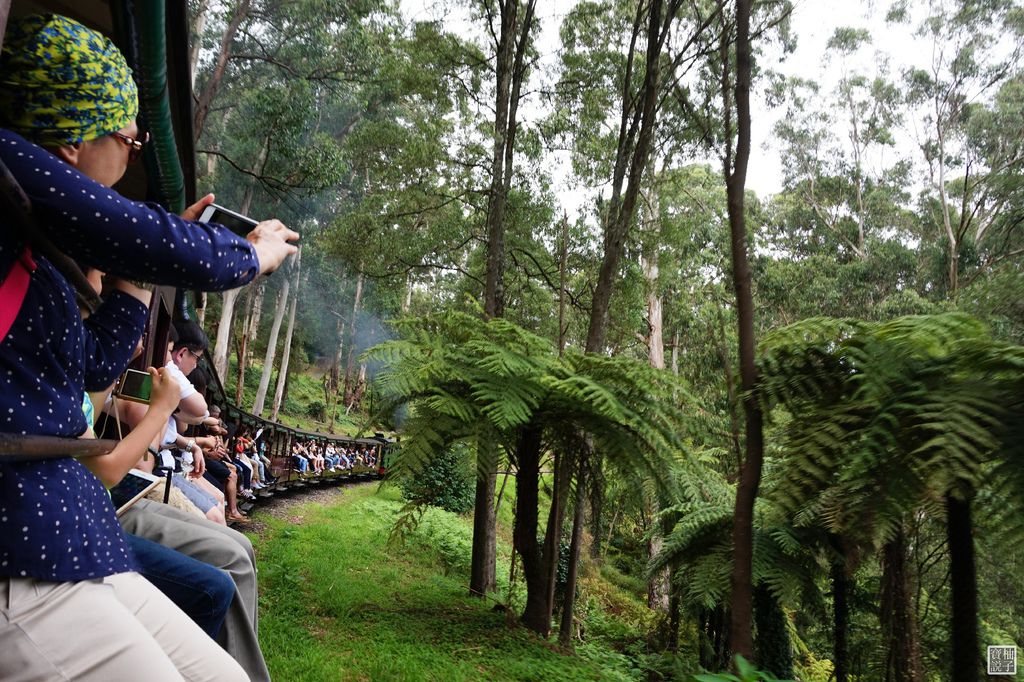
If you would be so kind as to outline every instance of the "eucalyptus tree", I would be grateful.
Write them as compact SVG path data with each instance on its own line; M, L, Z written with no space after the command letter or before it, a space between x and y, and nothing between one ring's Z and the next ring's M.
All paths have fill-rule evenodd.
M299 294L301 282L301 251L295 256L294 269L294 278L291 285L293 292L290 306L288 324L283 349L283 353L271 411L271 421L276 421L282 403L289 370L295 326L296 314L300 297Z
M577 4L562 24L562 39L565 46L555 97L556 113L551 122L552 131L565 138L572 150L574 165L579 176L603 188L596 202L603 238L601 265L592 297L590 322L585 347L588 352L605 352L604 339L608 325L608 316L620 263L629 238L636 226L636 213L644 185L644 176L654 158L659 116L667 100L667 93L690 74L706 47L712 22L722 10L722 3L686 6L676 1L641 3L608 1Z
M967 115L965 135L968 163L964 177L951 184L951 196L965 208L960 232L966 234L964 254L972 257L963 259L970 270L961 281L962 285L968 287L980 278L987 277L1001 268L1019 266L1024 249L1024 129L1019 113L1024 109L1024 71L1016 71L1003 82L990 103L972 105Z
M961 269L972 242L979 243L985 239L988 226L1002 214L1001 186L1007 173L1018 173L1024 158L1019 154L1021 134L1019 126L1001 131L1006 144L1002 149L980 149L971 145L967 134L972 113L979 105L992 100L1003 84L1017 75L1021 57L1024 20L1014 0L924 0L894 3L888 19L905 23L918 22L915 36L928 47L929 63L906 70L904 77L907 99L921 131L918 141L929 189L922 202L937 233L945 243L945 293L955 301L961 286Z
M714 17L721 11L721 2L706 6L694 4L682 11L683 3L672 0L648 2L590 2L577 5L562 24L564 51L558 87L556 126L571 140L575 165L602 184L609 182L607 199L602 191L597 204L602 236L600 266L591 296L589 320L584 350L589 353L605 353L609 316L625 246L636 225L638 204L655 143L659 111L665 100L666 84L674 84L695 63ZM577 473L577 492L565 613L572 613L583 516L583 493L588 469L581 466ZM600 459L597 455L587 462L600 487ZM599 528L601 516L599 489L594 501L593 519ZM563 619L563 636L567 635L568 625ZM667 50L672 35L674 52ZM592 551L598 551L599 543L595 542Z
M774 85L772 99L785 103L785 116L776 124L774 132L783 145L782 158L787 191L799 197L799 204L805 213L795 247L799 249L803 240L832 249L840 262L868 259L873 243L899 233L908 237L899 209L910 201L904 188L910 184L908 162L892 152L896 145L896 134L903 115L901 91L891 77L887 58L877 52L874 72L855 70L849 64L867 50L872 40L870 33L863 28L837 27L827 44L826 60L839 66L840 78L833 90L823 93L817 83L795 77Z
M377 46L389 25L387 6L374 2L356 4L311 0L283 5L252 0L243 0L213 7L199 3L195 25L204 31L195 41L205 48L198 51L196 133L200 162L199 184L217 193L219 203L258 217L273 215L292 223L310 219L324 220L334 188L345 180L345 163L338 143L352 123L325 120L324 110L355 108L379 63ZM223 297L214 353L216 369L223 376L226 372L237 291Z
M638 329L630 329L643 343L635 352L646 356L652 367L678 373L681 348L685 347L687 365L683 371L688 374L698 370L696 356L711 347L718 351L719 335L680 334L683 326L706 299L708 291L724 280L726 269L725 255L728 248L725 238L725 190L720 177L706 165L693 165L666 169L648 175L639 213L640 227L626 249L624 264L629 279L620 284L619 301L628 307L645 312ZM648 585L648 605L669 612L670 586L667 569L663 574L652 575ZM661 502L648 494L644 509L654 522L647 533L648 557L659 554L663 530L657 521ZM713 394L732 393L731 353L725 348L724 367L716 363L716 372L710 379ZM614 327L622 327L634 321L634 316L621 314L616 310ZM641 287L630 286L634 270L638 270L644 283ZM705 389L708 383L692 382L694 392ZM670 348L674 363L665 354ZM736 403L729 401L730 413ZM632 348L618 351L629 354Z
M722 156L723 172L726 182L731 241L732 278L736 301L740 385L745 394L743 405L745 417L745 451L736 491L732 533L733 543L733 562L730 586L730 646L735 653L748 657L754 656L752 636L753 616L753 514L761 478L764 446L762 412L751 394L757 381L754 330L754 306L748 255L745 207L745 185L751 147L751 127L750 100L752 61L750 30L751 0L737 0L735 18L735 72L729 55L733 31L723 19L719 63L722 79L723 136L725 147Z
M513 175L518 121L517 117L528 66L527 53L531 46L531 32L534 28L536 0L481 0L480 9L486 20L488 30L493 39L495 112L486 219L486 239L487 249L483 303L484 314L489 317L502 317L505 306L504 288L506 211ZM496 523L494 503L498 451L491 449L481 453L480 462L476 487L470 589L471 593L482 595L496 588Z

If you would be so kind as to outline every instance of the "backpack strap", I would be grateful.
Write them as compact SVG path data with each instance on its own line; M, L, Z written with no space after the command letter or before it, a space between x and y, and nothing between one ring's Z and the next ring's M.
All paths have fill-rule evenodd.
M15 261L0 287L0 343L4 340L17 317L24 302L30 283L31 273L35 271L37 266L32 257L31 246L25 246L21 254Z

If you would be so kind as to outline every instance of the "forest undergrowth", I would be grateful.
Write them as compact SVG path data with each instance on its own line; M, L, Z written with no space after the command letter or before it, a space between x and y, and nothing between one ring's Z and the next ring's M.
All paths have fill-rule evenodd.
M257 514L254 538L260 575L260 640L274 680L645 680L652 662L643 652L643 625L649 614L628 578L590 567L581 585L583 607L580 611L582 635L574 653L564 652L514 623L522 593L518 584L509 589L509 518L499 518L499 591L493 600L471 599L465 587L469 568L472 526L470 518L431 508L401 546L388 542L393 523L404 503L396 487L367 484L336 489L309 499L302 497L278 503Z

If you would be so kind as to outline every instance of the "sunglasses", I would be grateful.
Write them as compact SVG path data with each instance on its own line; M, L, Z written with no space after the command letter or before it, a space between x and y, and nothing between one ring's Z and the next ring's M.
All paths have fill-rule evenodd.
M148 131L143 133L138 138L134 138L119 132L110 133L129 146L129 163L134 163L140 157L144 147L150 140L150 135Z

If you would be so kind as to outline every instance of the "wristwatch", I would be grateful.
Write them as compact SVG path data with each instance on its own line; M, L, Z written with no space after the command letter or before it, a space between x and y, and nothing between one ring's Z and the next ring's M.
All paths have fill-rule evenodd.
M196 443L195 439L190 439L187 443L184 449L189 452L191 452Z

